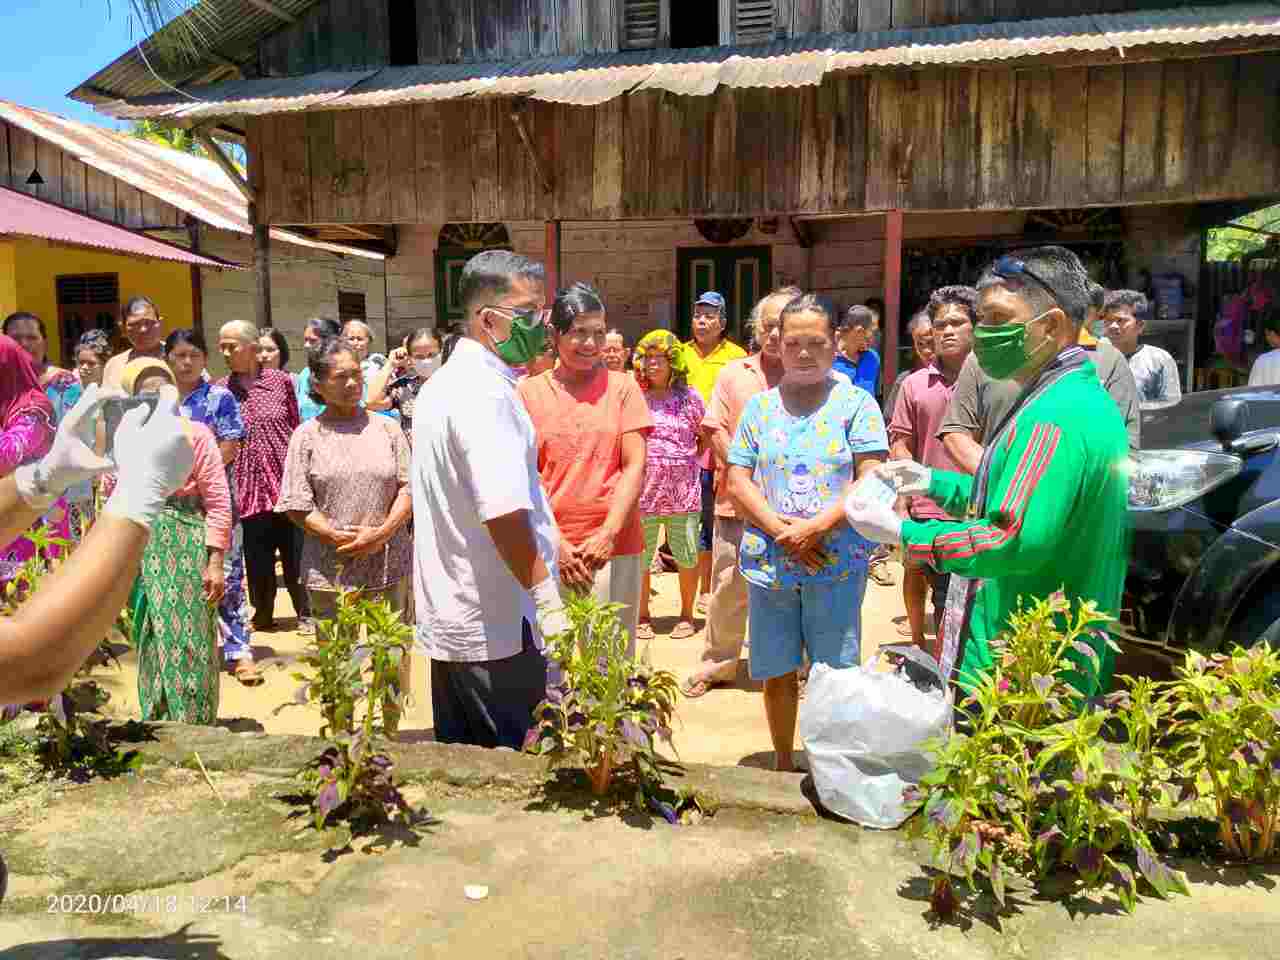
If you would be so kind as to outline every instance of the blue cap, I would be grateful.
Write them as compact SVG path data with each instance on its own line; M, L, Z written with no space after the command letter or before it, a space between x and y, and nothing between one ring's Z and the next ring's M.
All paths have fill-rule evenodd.
M725 310L725 300L723 296L717 292L709 291L701 294L695 302L695 305L708 305L714 307L723 313Z

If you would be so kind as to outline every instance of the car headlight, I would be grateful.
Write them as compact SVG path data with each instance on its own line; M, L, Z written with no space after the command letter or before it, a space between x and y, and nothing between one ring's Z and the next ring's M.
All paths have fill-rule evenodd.
M1200 497L1238 475L1243 467L1242 458L1228 454L1187 450L1152 450L1135 453L1126 461L1125 468L1128 472L1128 507L1134 511L1160 512L1174 509Z

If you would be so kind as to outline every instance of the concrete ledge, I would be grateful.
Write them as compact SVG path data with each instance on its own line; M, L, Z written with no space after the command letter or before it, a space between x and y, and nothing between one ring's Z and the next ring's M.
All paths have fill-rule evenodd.
M239 771L245 770L289 775L320 753L325 741L317 737L239 733L218 727L192 726L166 722L149 725L156 739L124 745L138 750L146 761L193 767L196 755L208 770ZM399 777L440 782L466 788L501 787L535 790L550 777L543 759L506 750L431 743L386 743L386 751L394 759ZM672 787L688 787L713 797L722 808L814 817L814 809L801 793L802 774L781 774L754 768L688 764L683 777L671 777Z

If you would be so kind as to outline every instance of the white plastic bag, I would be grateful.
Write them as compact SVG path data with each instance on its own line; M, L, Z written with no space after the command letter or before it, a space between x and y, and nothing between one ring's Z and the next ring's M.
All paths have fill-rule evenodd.
M880 654L896 653L922 668L930 677L927 691L914 683L900 670L882 673L874 665L842 669L813 664L799 714L799 732L804 744L814 784L822 804L831 811L863 826L888 829L900 826L908 816L901 799L904 787L918 782L931 766L921 747L925 741L944 734L951 724L953 705L938 665L932 657L912 645L882 646Z

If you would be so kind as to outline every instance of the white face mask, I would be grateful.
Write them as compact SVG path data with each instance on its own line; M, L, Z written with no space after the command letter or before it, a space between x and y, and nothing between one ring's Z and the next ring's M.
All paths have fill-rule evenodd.
M438 354L431 357L413 360L413 366L415 371L418 376L425 380L430 378L434 372L439 369L441 362L441 358Z

